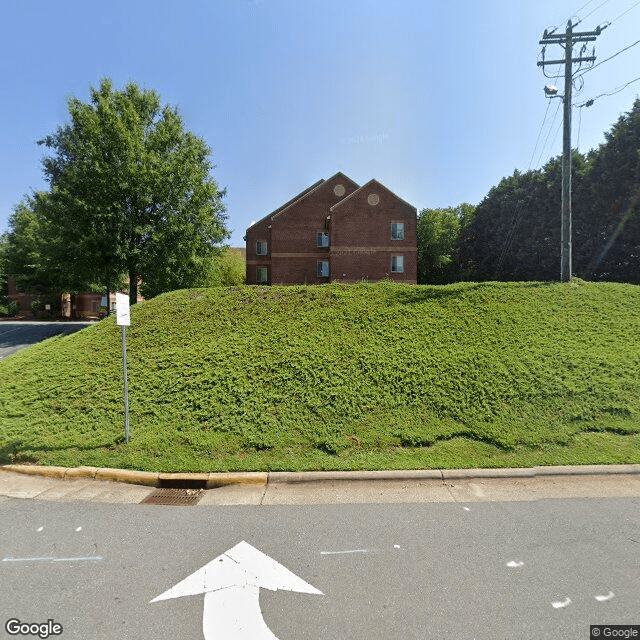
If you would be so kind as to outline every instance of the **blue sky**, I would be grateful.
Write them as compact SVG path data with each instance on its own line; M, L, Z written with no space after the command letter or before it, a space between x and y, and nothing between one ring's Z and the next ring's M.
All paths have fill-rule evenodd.
M157 91L164 102L178 107L187 128L203 138L212 149L213 177L226 189L231 245L240 247L247 227L314 182L342 170L361 185L374 176L418 209L479 202L503 176L537 167L561 152L561 100L546 101L542 88L548 83L537 64L543 30L555 25L561 33L571 15L583 19L577 30L588 31L612 21L595 42L598 63L640 39L640 3L636 0L498 0L433 2L428 0L191 0L187 2L134 0L37 2L5 0L0 4L0 232L5 230L14 205L33 189L46 188L40 164L44 150L35 143L67 121L66 101L70 95L88 101L89 89L107 75L119 89L129 80ZM585 151L603 142L603 135L640 93L640 80L614 95L599 97L590 108L573 109L573 146ZM582 91L574 96L574 105L616 89L640 76L639 44L586 73ZM560 46L547 53L561 58Z

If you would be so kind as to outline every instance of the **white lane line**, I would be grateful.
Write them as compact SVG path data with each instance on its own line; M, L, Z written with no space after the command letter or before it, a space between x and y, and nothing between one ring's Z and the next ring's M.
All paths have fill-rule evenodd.
M611 590L607 596L597 595L596 594L595 599L599 602L607 601L613 598L615 594L614 594Z
M524 562L520 561L519 562L515 561L511 561L507 563L506 562L506 566L512 568L520 567L524 565Z
M80 527L76 528L75 531L78 532L82 530L82 529L81 525Z
M38 528L37 531L38 532L39 532L43 531L44 527L42 526Z
M466 511L470 511L470 508L466 507L463 506L462 508Z
M103 560L103 556L87 556L83 557L58 558L50 557L43 557L21 558L15 558L7 557L3 558L2 562L65 562L88 561L94 561Z
M321 556L322 555L332 555L347 554L364 553L368 553L371 551L367 549L357 549L355 550L333 551L320 551Z
M552 602L552 607L557 609L567 607L571 602L570 598L566 598L564 601L560 602Z

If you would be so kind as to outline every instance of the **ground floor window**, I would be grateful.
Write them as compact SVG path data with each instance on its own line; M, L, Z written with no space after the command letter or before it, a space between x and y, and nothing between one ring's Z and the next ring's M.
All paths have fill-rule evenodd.
M317 261L317 277L329 277L329 260Z
M267 267L260 267L258 268L257 269L257 278L256 276L257 283L267 283L268 279L268 271Z
M391 273L404 273L404 263L403 256L391 256Z

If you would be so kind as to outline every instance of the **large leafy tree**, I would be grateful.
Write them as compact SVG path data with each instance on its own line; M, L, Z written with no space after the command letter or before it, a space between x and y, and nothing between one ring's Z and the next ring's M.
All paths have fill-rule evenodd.
M461 276L453 261L453 255L458 242L461 230L469 225L473 219L475 211L475 206L465 203L456 207L424 209L419 213L417 223L418 253L418 283L441 284L455 281Z
M43 203L43 215L65 240L72 271L88 281L100 282L108 289L123 272L129 276L131 302L135 304L139 279L143 282L143 293L150 297L166 290L199 285L205 276L205 266L218 251L217 245L229 235L225 223L224 191L219 189L211 174L210 149L202 139L184 129L182 119L175 108L162 105L159 97L153 90L142 90L134 83L127 84L123 90L114 90L110 80L104 78L98 88L92 88L88 104L72 97L68 103L70 122L39 142L54 152L43 160L44 173L51 190Z

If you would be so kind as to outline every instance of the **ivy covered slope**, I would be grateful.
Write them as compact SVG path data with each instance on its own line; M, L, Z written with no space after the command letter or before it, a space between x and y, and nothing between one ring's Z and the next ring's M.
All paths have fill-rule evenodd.
M71 336L53 338L0 361L0 460L72 466L81 465L180 471L425 468L522 466L560 464L640 462L640 286L575 281L570 284L522 283L467 283L444 286L414 286L387 284L224 288L170 292L133 308L128 333L128 353L131 441L124 444L121 334L112 317Z

